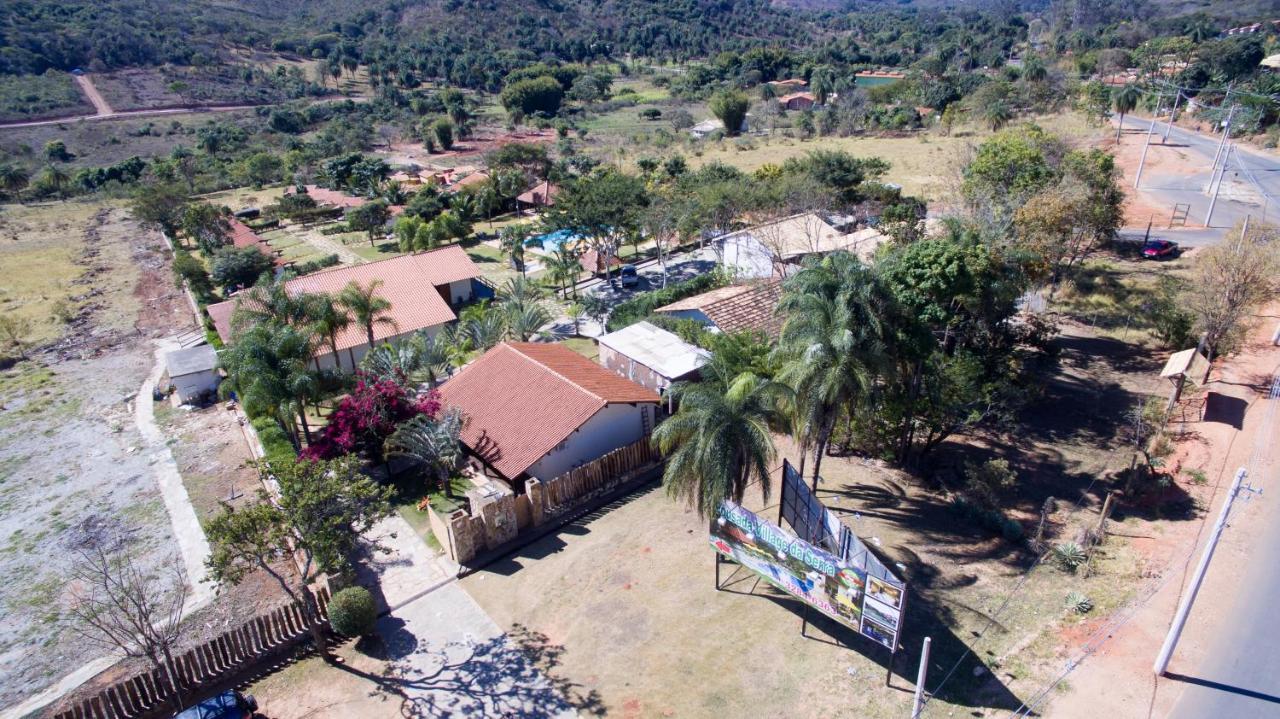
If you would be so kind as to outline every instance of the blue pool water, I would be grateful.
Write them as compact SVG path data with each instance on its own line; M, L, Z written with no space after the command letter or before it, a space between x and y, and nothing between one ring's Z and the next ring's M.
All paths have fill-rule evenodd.
M526 242L527 247L540 247L547 252L554 252L563 244L577 240L578 238L572 231L565 229L529 238Z

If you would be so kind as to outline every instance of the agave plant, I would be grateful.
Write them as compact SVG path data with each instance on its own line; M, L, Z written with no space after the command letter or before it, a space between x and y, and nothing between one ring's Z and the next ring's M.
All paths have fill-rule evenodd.
M1090 598L1078 591L1071 591L1066 598L1066 606L1077 614L1085 614L1091 611L1094 606Z
M1083 548L1078 544L1074 542L1066 542L1055 546L1053 552L1055 561L1062 570L1070 572L1073 572L1087 561L1087 556Z

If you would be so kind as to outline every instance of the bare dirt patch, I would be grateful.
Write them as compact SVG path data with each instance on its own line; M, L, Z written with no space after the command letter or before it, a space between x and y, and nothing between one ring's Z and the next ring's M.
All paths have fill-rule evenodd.
M493 127L482 127L473 136L457 142L451 150L443 152L428 153L422 143L392 143L389 152L383 154L389 162L396 165L416 165L424 167L434 165L450 167L479 160L483 154L503 145L513 143L526 143L537 144L553 142L555 138L555 132L550 130L523 130L512 132L505 132Z
M61 337L0 375L0 607L7 620L0 624L0 706L38 692L58 676L101 655L100 650L73 636L60 623L60 607L67 598L69 575L78 546L107 534L126 537L144 569L164 561L173 541L169 521L148 463L136 449L142 444L133 424L130 401L153 364L151 339L194 324L170 278L161 237L140 227L117 208L104 205L79 206L67 202L67 207L50 206L51 218L32 207L23 227L56 229L34 238L68 257L67 264L48 268L69 296L78 297ZM42 274L39 264L23 262L24 271L6 275L5 283L22 280ZM52 302L52 294L31 300L36 304Z

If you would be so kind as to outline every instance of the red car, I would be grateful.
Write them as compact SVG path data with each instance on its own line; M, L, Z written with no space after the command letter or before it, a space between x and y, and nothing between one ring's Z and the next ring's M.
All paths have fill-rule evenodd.
M1176 257L1179 253L1179 248L1177 244L1171 241L1160 239L1154 239L1146 241L1142 248L1141 253L1144 258L1153 259L1160 259Z

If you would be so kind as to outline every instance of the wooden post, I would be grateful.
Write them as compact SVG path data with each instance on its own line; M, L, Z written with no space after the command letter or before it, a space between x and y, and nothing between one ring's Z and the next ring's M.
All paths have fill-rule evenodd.
M1106 523L1113 508L1114 490L1108 492L1103 505L1100 518L1097 529L1098 543L1100 543L1105 539L1106 529Z
M802 619L801 636L807 638L807 630L809 606L807 602L802 602L803 606L802 613Z

